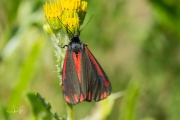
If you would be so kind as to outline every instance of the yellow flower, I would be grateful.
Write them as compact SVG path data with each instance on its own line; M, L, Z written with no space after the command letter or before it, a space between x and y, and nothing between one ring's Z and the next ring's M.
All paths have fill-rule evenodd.
M44 6L44 9L47 21L51 28L55 29L59 29L59 28L63 27L63 29L67 34L71 36L73 34L78 34L80 30L80 24L81 26L83 22L86 14L87 4L88 3L84 0L63 0L59 1L55 0L55 1L53 4L50 0L50 3L46 3Z
M57 29L61 28L61 23L59 21L61 17L62 13L61 3L56 0L55 1L53 4L50 0L50 3L48 3L46 2L44 6L45 17L46 17L48 24L52 27L50 28Z
M87 2L84 0L61 0L62 8L64 10L76 10L78 12L83 12L81 11L85 12L87 7Z
M64 23L64 28L65 32L68 32L66 33L71 35L72 33L75 34L79 31L79 26L80 28L79 23L79 18L77 13L76 12L72 13L66 12L68 13L64 13L62 16L62 20L61 18L63 25ZM69 30L71 31L68 31Z

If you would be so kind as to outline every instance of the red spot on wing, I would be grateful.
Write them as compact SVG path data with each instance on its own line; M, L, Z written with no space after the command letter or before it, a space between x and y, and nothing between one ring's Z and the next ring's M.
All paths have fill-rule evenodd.
M65 96L65 98L66 102L70 103L70 100L68 96Z
M78 77L79 82L81 83L81 79L80 75L81 69L81 52L78 52L77 54L74 52L72 52L73 57L75 65L76 70Z
M66 89L64 85L62 85L62 90L65 91Z
M103 99L107 97L107 93L105 92L101 95L101 99Z
M88 92L87 96L87 100L91 100L92 94L91 96L91 92Z
M76 102L78 102L78 98L76 94L74 94L74 98Z
M67 68L66 63L68 54L68 50L66 50L66 54L64 60L63 68L62 75L62 79L63 81L66 77L66 66Z
M107 88L109 86L109 82L107 81L101 68L94 57L90 51L87 47L86 45L85 48L86 52L87 50L88 56L89 56L91 61L92 61L95 66L97 70L99 75L102 76L103 82L104 80L104 84Z
M83 101L84 99L84 98L83 96L81 92L80 97L80 101Z

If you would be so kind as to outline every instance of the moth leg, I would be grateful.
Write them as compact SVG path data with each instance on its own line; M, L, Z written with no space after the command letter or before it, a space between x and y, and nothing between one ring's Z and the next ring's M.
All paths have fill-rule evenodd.
M62 48L68 47L68 45L66 45L62 46L58 45L61 49Z
M88 46L88 44L83 44L86 46Z

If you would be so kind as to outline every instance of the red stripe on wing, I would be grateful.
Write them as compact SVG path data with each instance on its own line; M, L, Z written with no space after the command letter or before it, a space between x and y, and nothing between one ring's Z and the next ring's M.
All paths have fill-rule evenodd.
M87 47L88 46L85 46L85 50L86 50L91 61L92 61L95 66L97 70L99 75L102 76L103 82L104 80L104 85L107 87L110 85L108 81L107 79L106 81L106 79L103 72L101 68L94 57L90 51Z
M81 82L81 75L80 77L81 73L80 75L81 69L81 52L78 52L77 54L74 52L72 52L73 57L75 65L75 66L77 73L79 81L80 84Z

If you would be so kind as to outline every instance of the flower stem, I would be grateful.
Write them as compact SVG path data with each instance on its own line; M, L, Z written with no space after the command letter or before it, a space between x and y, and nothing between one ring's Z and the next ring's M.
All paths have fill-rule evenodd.
M73 105L72 105L68 103L66 103L67 116L67 120L74 120L74 114L73 109Z

